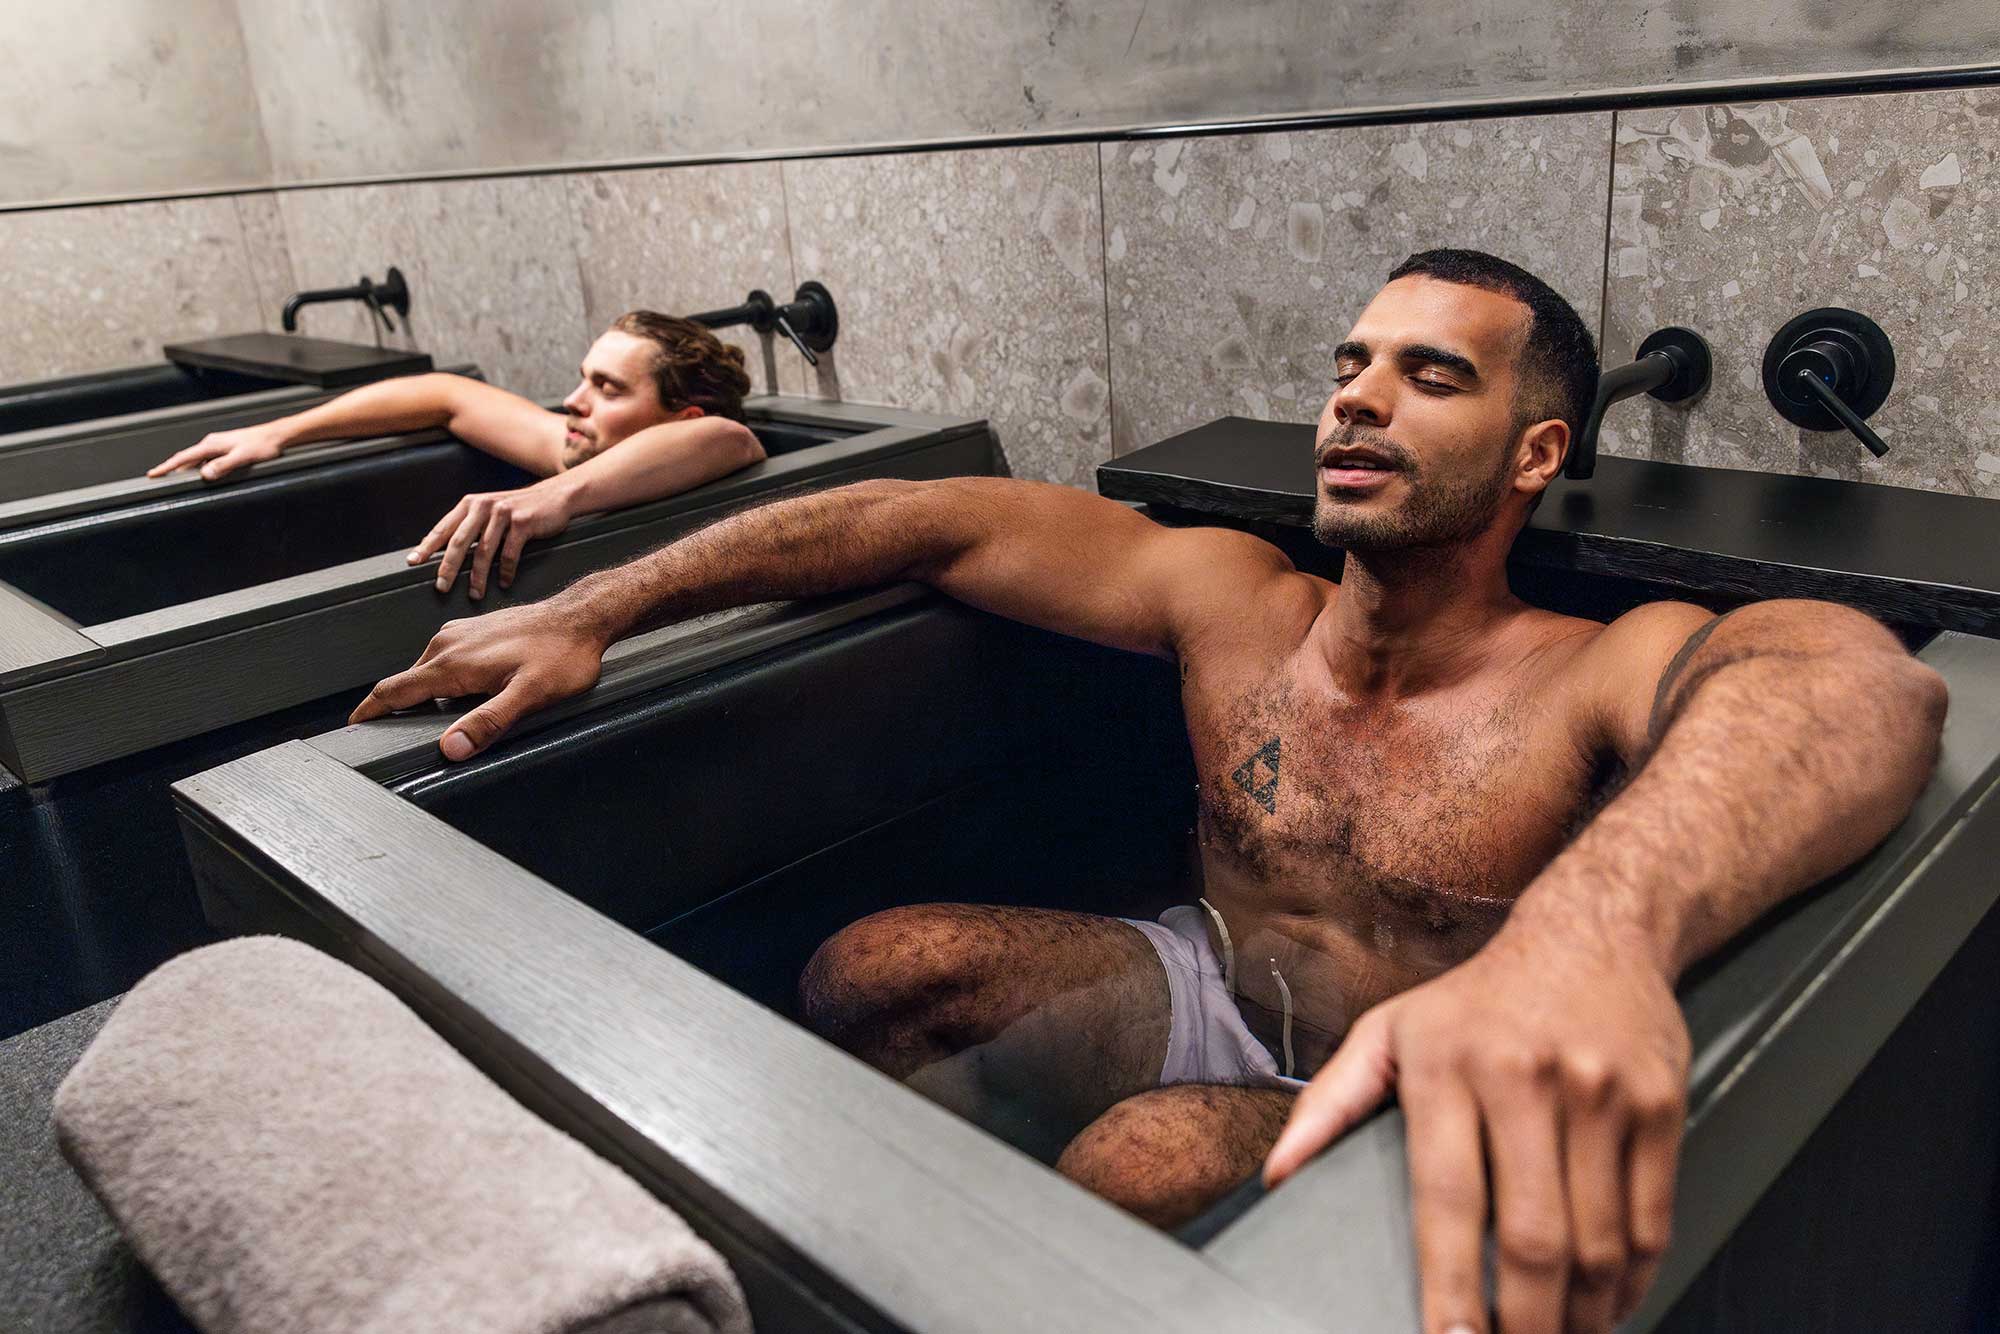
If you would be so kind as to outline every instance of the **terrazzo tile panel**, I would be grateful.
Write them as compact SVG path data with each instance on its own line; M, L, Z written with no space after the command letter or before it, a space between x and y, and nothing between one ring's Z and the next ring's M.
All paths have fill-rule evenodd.
M1316 420L1333 386L1332 350L1395 265L1415 250L1446 246L1489 250L1550 281L1595 329L1601 294L1611 116L1592 114L1101 144L1116 452L1121 454L1228 413L1302 422Z
M818 393L925 410L983 415L992 420L1013 475L1090 487L1096 464L1110 455L1110 387L1105 344L1101 225L1094 146L1066 145L786 162L784 175L797 273L826 283L840 304L843 332L812 381Z

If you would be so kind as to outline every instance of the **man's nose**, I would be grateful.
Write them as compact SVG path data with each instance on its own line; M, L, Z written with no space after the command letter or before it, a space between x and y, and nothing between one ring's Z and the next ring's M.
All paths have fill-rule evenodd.
M568 411L577 416L587 416L587 384L581 382L563 402L563 407Z
M1336 390L1333 399L1334 418L1338 424L1364 424L1379 427L1389 424L1392 412L1383 380L1371 368L1361 372Z

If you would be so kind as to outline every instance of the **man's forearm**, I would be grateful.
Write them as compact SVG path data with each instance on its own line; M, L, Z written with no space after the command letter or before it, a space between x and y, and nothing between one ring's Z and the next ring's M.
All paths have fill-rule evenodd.
M1945 707L1944 688L1936 675L1889 642L1857 651L1755 652L1719 636L1690 657L1678 683L1663 689L1654 750L1632 781L1522 895L1507 930L1563 929L1578 926L1645 951L1671 979L1784 898L1839 871L1874 847L1901 821L1932 771Z
M715 417L651 427L548 480L567 491L567 513L574 515L614 511L684 492L763 460L766 454L754 434L741 425Z
M313 442L390 434L446 426L451 419L450 377L442 372L384 380L357 388L313 408L272 422L284 447Z
M936 482L870 481L768 504L732 516L625 565L585 577L558 596L569 610L608 643L648 621L678 620L729 607L771 600L816 596L920 577L930 565L953 556L968 540L967 508L950 502L966 480Z

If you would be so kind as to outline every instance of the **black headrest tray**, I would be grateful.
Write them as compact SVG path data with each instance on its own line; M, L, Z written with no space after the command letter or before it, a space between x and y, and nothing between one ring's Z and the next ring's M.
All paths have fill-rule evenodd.
M162 349L167 360L193 370L221 371L273 380L332 389L433 370L430 354L283 333L251 332L169 345Z
M2000 637L2000 502L1900 487L1600 456L1594 477L1579 482L1559 477L1515 545L1511 559L1519 564L1632 579L1732 599L1807 597L1845 602L1891 621ZM1314 426L1226 417L1099 466L1098 487L1103 496L1175 510L1285 526L1309 527L1315 501Z

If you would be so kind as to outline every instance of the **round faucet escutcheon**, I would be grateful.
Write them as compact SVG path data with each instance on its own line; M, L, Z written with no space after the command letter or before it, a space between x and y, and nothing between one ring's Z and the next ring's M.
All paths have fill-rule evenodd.
M1763 360L1762 377L1768 399L1783 418L1804 429L1819 431L1849 430L1878 458L1889 448L1864 421L1884 404L1895 378L1895 359L1891 342L1880 326L1866 315L1849 309L1829 307L1808 311L1787 322L1770 341Z

